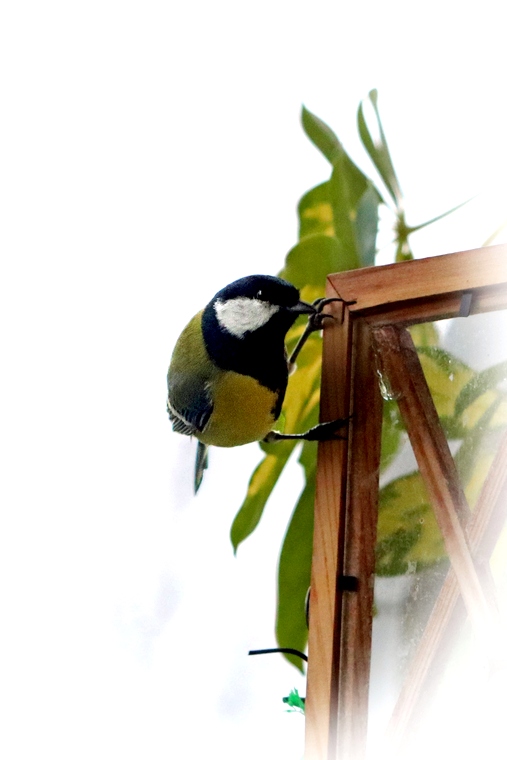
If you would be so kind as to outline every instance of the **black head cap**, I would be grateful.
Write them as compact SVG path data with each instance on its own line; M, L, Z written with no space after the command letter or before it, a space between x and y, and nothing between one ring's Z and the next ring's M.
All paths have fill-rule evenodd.
M296 305L299 301L299 292L297 288L288 282L278 277L267 275L251 275L239 279L226 286L217 293L213 300L217 299L224 301L240 297L254 298L285 307L291 307Z

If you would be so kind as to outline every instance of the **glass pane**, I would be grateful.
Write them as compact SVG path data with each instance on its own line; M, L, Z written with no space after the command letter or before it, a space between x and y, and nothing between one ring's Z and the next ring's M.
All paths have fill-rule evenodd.
M386 377L380 377L384 409L380 488L368 740L368 759L392 755L391 739L407 741L402 747L402 757L454 756L461 752L467 758L472 747L491 758L503 728L498 709L498 687L507 677L503 661L507 652L498 627L487 643L479 639L467 617L460 597L452 594L449 562L428 494ZM415 326L410 330L469 505L485 515L486 531L481 554L486 560L486 572L478 572L484 589L493 588L504 621L507 613L507 532L504 528L507 505L507 312L498 312ZM457 598L451 625L445 625L446 636L438 639L450 601ZM491 518L486 503L497 505ZM490 646L501 644L495 653ZM482 490L488 477L489 489ZM391 716L396 708L396 722ZM421 661L421 650L427 657Z

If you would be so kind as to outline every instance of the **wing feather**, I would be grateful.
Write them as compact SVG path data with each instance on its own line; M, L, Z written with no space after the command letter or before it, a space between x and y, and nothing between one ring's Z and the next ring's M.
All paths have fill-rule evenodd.
M181 397L178 404L178 392L173 393L171 388L167 400L167 410L174 431L186 435L196 435L204 430L213 410L213 405L211 401L210 396L205 385L203 385L201 392L194 392L192 395L184 394L187 398Z
M167 410L175 432L191 436L203 432L213 411L211 388L221 370L211 361L204 344L201 327L202 311L191 320L183 331L175 347L168 373L168 391Z

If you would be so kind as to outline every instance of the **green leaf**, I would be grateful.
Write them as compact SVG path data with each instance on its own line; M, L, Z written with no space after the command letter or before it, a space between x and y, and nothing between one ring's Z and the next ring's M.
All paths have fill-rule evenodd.
M465 201L461 203L449 210L440 214L425 222L415 226L406 227L406 233L410 234L417 231L438 221L444 218L469 203L474 198L470 198Z
M341 241L336 238L321 234L307 235L295 246L287 254L285 267L279 275L301 289L307 286L316 288L323 293L327 275L333 272L343 271L358 267L358 261L354 251L344 247Z
M430 388L435 406L440 418L454 418L456 401L462 389L474 374L468 366L448 352L435 345L431 346L419 346L418 353L427 383Z
M507 378L507 361L504 361L473 376L462 389L456 401L455 410L456 414L461 414L475 401L488 391L490 391Z
M299 238L301 239L309 235L320 233L327 235L334 236L335 232L333 222L333 211L331 203L329 180L313 188L302 197L298 205L299 229Z
M302 112L302 125L305 132L309 138L313 143L332 164L337 151L341 148L341 144L336 135L327 124L308 110L303 105Z
M347 269L373 264L376 252L376 240L378 225L378 208L382 200L376 189L361 173L354 171L353 164L342 150L335 166L334 180L318 185L303 196L298 207L300 225L299 240L319 234L337 238L343 250L342 256ZM343 263L329 262L330 267L339 267L327 269L326 275L336 271L344 271ZM343 249L343 240L348 241L347 250ZM356 250L356 255L349 255L352 250Z
M363 102L360 104L357 115L358 128L361 139L365 148L384 182L398 209L401 210L402 194L392 161L381 121L377 103L378 98L378 94L376 90L372 90L369 94L369 98L372 105L376 119L378 130L378 136L374 140L367 125L364 113Z
M473 427L467 431L462 444L454 457L456 466L469 503L472 507L489 471L494 455L498 447L498 438L507 424L507 420L504 413L500 426L495 425L494 422L501 407L506 407L505 400L501 395L497 394L476 421Z
M424 482L419 472L415 472L396 479L382 488L379 494L379 514L377 532L376 563L376 574L383 576L388 576L414 572L443 559L446 555L443 541L427 492Z
M304 651L308 635L305 612L305 598L310 585L313 533L315 486L316 451L315 444L305 443L299 460L305 468L306 483L292 516L283 544L280 556L278 575L278 600L276 632L279 647L289 647ZM291 655L285 655L288 660L299 669L304 670L300 659Z
M486 240L481 247L486 247L491 245L494 241L507 227L507 221L504 221Z
M404 430L398 407L395 401L384 401L383 406L383 420L381 434L381 453L380 470L383 471L391 463L398 451L401 443Z
M276 453L268 453L257 467L251 477L245 499L232 524L230 536L235 553L241 542L245 540L256 528L262 516L267 501L296 444L290 441L277 442Z
M391 576L403 575L409 572L415 572L414 566L407 562L406 556L418 542L421 536L421 526L417 525L412 528L400 528L381 539L378 539L375 549L376 561L376 575L393 577Z
M351 160L345 151L340 146L333 164L333 170L330 182L330 194L333 212L333 218L335 234L342 244L356 261L356 267L360 265L356 225L359 204L365 192L371 185L365 176Z
M290 377L282 411L286 421L285 430L290 433L303 431L317 423L320 392L321 358L322 352L322 338L315 332L307 341L298 357L296 370ZM288 335L287 346L290 352L295 345L299 332L297 328L292 328ZM269 452L277 447L279 443L263 444L265 450Z
M283 698L283 702L289 705L291 709L287 712L300 712L305 713L305 702L300 696L297 689L294 688L290 693L288 697Z
M382 201L377 190L370 183L361 197L357 209L357 213L355 223L355 228L357 245L361 266L371 266L375 264L376 245L379 217L378 208Z
M432 322L426 322L413 325L408 328L416 348L422 347L437 346L440 338L436 325Z

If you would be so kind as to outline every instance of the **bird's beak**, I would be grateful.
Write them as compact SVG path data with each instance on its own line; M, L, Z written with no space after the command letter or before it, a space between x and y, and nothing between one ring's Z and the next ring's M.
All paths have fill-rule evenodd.
M300 300L298 303L291 307L286 308L290 312L298 314L315 314L317 309L311 304Z

